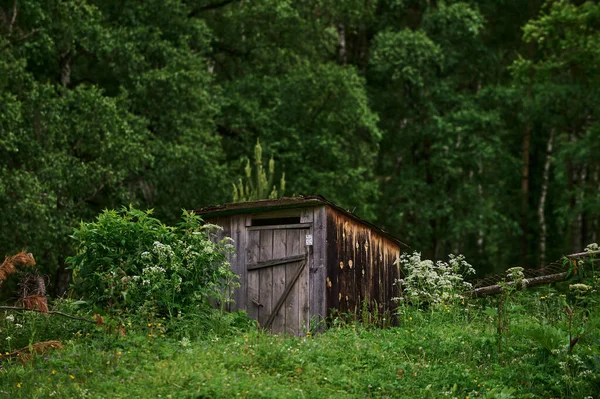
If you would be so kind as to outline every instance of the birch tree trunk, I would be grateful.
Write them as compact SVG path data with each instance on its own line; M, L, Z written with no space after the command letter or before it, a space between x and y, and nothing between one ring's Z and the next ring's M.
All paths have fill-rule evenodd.
M540 253L540 267L545 266L546 258L546 250L547 228L545 216L545 206L547 194L549 178L549 172L551 163L553 142L555 133L553 129L548 140L546 148L546 157L543 171L541 192L538 210L540 229L540 245L539 249Z
M583 216L581 208L583 197L583 182L585 179L586 174L585 167L575 164L571 160L569 170L569 188L571 192L571 198L570 205L572 217L570 233L571 231L571 252L580 252L583 248L582 234L583 220ZM571 142L577 141L577 137L575 133L572 132L569 137Z

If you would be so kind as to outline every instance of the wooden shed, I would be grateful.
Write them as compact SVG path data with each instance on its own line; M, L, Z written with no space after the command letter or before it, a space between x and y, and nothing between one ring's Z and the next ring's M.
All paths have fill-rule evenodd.
M393 297L399 296L395 280L400 277L400 269L396 262L406 245L389 234L320 196L303 196L223 205L195 210L206 221L223 227L222 235L233 237L236 253L230 258L232 269L240 276L240 288L235 290L230 310L243 309L263 327L278 333L301 334L309 329L312 323L319 322L335 309L343 313L357 313L366 300L371 310L376 305L380 313L394 309Z

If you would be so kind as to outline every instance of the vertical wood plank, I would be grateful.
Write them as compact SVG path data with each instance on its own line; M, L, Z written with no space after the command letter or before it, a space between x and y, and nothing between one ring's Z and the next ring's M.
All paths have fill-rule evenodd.
M401 293L399 285L395 283L397 279L398 280L402 278L401 269L399 259L401 255L401 254L400 250L396 250L396 258L398 261L395 266L394 269L394 283L393 287L392 296L396 298L401 297ZM392 310L395 310L397 307L397 303L393 302L392 303Z
M276 303L282 295L285 290L286 284L286 265L279 265L272 268L273 277L272 278L273 282L272 293L272 303ZM274 230L273 235L273 251L272 255L273 259L282 258L286 257L286 249L287 243L286 238L287 230ZM285 306L282 306L275 317L272 324L272 332L277 333L285 333Z
M310 279L310 272L313 262L312 250L306 249L306 263L297 283L298 287L299 303L299 331L297 332L304 334L310 329L310 287L309 283ZM302 246L303 250L305 247L305 235L309 233L310 230L302 230L301 236Z
M355 230L358 238L357 239L358 247L356 247L355 258L355 265L353 269L352 282L352 288L351 307L353 312L359 317L360 311L360 279L358 273L360 268L362 268L365 262L365 250L364 245L366 241L365 235L365 230L360 226L355 226Z
M245 232L245 227L240 225L241 216L231 216L229 222L229 227L228 229L234 242L235 253L231 257L232 270L238 275L240 286L233 294L233 299L235 302L231 307L232 310L241 309L245 309L246 300L245 289L246 285L245 248L244 236Z
M347 229L351 232L352 238L352 244L353 242L351 253L347 258L353 260L352 267L348 267L347 274L348 272L347 288L347 292L346 290L348 312L353 315L357 315L356 298L356 291L355 276L356 264L361 262L362 235L359 228L353 223L348 223L349 228Z
M349 247L348 242L352 239L346 235L346 231L344 227L344 222L339 217L336 228L337 230L337 242L338 240L337 258L339 277L339 289L338 298L340 302L339 308L340 312L344 313L348 312L348 304L346 301L347 289L346 276L346 272L348 269L348 259L345 258Z
M255 303L259 303L259 286L260 282L259 275L259 270L247 272L247 297L246 299L248 316L254 320L258 320L259 312L259 306ZM260 243L260 231L247 231L247 254L246 263L255 263L259 261Z
M309 208L303 208L301 211L300 222L303 223L313 223L314 218L313 214L313 210L316 208L311 207Z
M298 291L299 297L299 332L302 333L308 331L310 327L310 319L311 295L310 286L311 270L313 270L315 248L325 244L315 238L314 217L314 213L315 207L301 209L300 223L312 223L311 227L307 230L303 230L300 237L302 249L304 248L307 255L305 267L297 283L299 287ZM313 245L305 249L305 236L308 234L313 237Z
M311 267L309 275L309 288L310 292L309 311L309 320L312 319L318 322L322 321L326 317L327 311L326 291L327 287L326 276L327 272L326 261L327 246L329 245L327 238L327 232L326 207L322 206L313 208L313 239L314 244Z
M271 313L273 301L273 268L269 267L267 268L259 269L259 301L262 305L259 310L258 319L261 326L265 324ZM260 230L260 242L259 261L267 261L273 259L273 230Z
M339 278L340 270L338 266L337 252L339 246L337 224L337 214L330 208L326 208L326 234L327 250L325 258L326 276L327 289L326 290L326 304L325 304L327 313L322 315L327 316L331 314L329 309L339 309L339 304L338 293L340 288L339 285ZM316 293L312 300L312 304L316 302ZM314 281L311 281L311 287L315 287Z
M369 262L369 255L371 250L371 246L369 230L364 229L361 235L364 241L364 243L361 249L361 254L360 261L356 268L355 273L355 280L356 300L357 312L361 312L363 305L363 301L365 301L365 291L363 275L366 271L367 266Z
M246 221L251 219L251 215L247 215L240 218L239 223L239 227L240 233L238 238L239 242L237 252L237 260L240 270L239 274L240 278L239 296L240 302L238 309L242 309L246 310L249 306L248 301L248 278L246 264L248 263L247 258L247 249L249 237L248 236L248 231L246 227Z
M376 263L377 254L379 242L378 243L377 237L370 234L370 255L367 263L364 270L363 270L361 278L364 292L364 298L368 303L369 310L371 310L372 303L371 292L371 285L369 280L369 276L370 270L372 270Z
M369 300L370 309L373 310L375 305L377 298L373 291L374 285L373 279L374 277L374 270L378 269L380 265L380 262L383 256L382 253L381 241L378 238L376 241L376 245L373 249L370 266L367 271L365 280L366 280L368 286L367 293Z
M299 285L297 282L290 292L285 302L285 320L286 332L297 336L300 332L299 319ZM301 235L304 230L287 230L287 247L286 256L291 256L301 254L303 253L303 247L301 242ZM299 262L286 264L286 284L288 284L302 263Z
M395 281L399 278L398 271L398 262L396 262L399 257L399 251L393 249L393 256L388 273L389 282L388 284L389 288L388 293L388 306L389 310L393 310L395 308L395 304L391 299L395 297L398 297L397 292L395 285Z
M385 288L383 282L384 277L388 262L389 262L389 247L384 252L384 260L378 272L377 282L379 289L379 295L378 299L380 311L383 311L385 308Z

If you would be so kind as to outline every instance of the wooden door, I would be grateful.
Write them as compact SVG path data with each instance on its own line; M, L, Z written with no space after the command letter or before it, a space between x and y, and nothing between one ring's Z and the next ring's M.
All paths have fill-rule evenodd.
M247 274L247 311L249 316L258 321L260 326L269 329L273 332L299 335L308 330L309 316L309 258L306 249L306 237L309 233L310 224L299 224L282 226L262 226L248 227L248 247L246 264Z

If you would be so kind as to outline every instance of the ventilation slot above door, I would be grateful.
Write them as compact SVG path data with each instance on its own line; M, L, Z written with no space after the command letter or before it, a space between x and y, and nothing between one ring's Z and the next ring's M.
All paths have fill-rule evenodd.
M251 226L270 226L285 225L300 224L300 217L279 217L277 218L270 218L252 219L252 223Z

